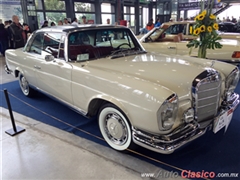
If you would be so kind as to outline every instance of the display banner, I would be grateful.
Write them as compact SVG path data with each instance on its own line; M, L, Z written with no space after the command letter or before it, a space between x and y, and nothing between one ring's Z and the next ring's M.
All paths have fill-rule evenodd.
M12 20L12 16L15 15L17 15L19 18L20 22L23 22L23 17L21 5L20 0L0 0L0 18L3 22L7 20Z
M189 10L200 9L200 5L201 1L199 1L195 2L181 3L178 3L178 10ZM214 2L214 8L218 8L222 7L222 3L220 3L216 0ZM205 1L205 6L206 6L208 1Z

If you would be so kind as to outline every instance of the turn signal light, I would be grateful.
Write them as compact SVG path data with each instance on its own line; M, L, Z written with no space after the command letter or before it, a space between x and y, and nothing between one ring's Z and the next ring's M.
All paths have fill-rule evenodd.
M234 51L232 55L232 58L240 58L240 51Z

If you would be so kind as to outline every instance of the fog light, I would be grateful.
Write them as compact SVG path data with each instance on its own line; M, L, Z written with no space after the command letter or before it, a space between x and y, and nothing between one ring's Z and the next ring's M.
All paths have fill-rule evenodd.
M192 108L188 109L188 110L184 112L183 117L184 122L189 123L193 121L194 119L194 112L193 108Z

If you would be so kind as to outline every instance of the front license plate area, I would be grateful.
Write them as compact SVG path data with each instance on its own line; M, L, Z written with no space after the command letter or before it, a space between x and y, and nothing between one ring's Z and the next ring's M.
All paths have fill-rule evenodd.
M217 117L214 121L214 123L213 132L216 133L222 129L224 126L225 128L225 132L227 129L229 124L230 124L232 117L233 113L233 109L231 109L227 111L223 114Z

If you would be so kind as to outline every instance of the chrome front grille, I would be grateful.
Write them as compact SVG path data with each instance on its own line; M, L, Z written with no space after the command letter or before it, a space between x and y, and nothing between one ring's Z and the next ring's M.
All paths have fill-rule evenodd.
M209 68L202 73L198 76L197 76L193 82L192 94L193 100L193 107L195 111L195 117L197 120L199 122L212 119L213 117L217 115L218 107L221 94L221 79L220 75L216 70Z

